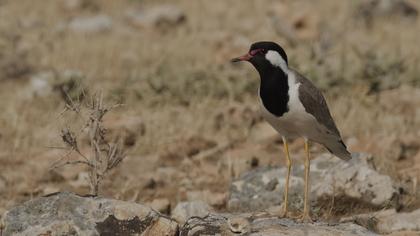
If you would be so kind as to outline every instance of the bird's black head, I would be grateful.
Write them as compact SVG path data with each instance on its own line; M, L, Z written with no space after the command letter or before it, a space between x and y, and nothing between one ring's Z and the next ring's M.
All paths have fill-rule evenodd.
M232 59L232 62L249 61L260 73L265 70L275 67L281 68L285 73L288 68L288 63L287 56L285 52L282 47L277 44L273 42L266 41L257 42L252 44L250 48L248 53L242 56Z

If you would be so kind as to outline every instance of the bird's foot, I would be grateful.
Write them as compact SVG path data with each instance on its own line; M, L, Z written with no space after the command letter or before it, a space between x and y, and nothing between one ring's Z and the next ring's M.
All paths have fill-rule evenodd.
M297 221L303 223L313 223L314 221L309 214L310 213L303 213L302 216L299 217Z

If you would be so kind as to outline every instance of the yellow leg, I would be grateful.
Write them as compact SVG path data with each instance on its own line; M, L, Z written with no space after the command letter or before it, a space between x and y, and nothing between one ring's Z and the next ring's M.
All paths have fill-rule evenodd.
M283 212L281 213L281 217L287 217L288 205L288 197L289 181L291 170L291 166L292 164L289 153L288 144L286 138L283 137L284 151L286 157L287 163L287 173L285 186L284 193Z
M309 199L308 195L309 193L309 183L310 163L310 158L309 147L309 143L307 139L305 139L305 160L304 164L305 170L305 180L304 199L304 208L302 217L302 221L307 222L312 222L312 220L310 216Z

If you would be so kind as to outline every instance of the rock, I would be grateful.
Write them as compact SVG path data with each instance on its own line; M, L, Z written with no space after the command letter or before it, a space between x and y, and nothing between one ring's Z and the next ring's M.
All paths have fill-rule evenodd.
M303 223L298 223L292 220L283 218L282 219L266 214L247 214L235 215L235 216L227 214L211 214L205 217L201 217L190 218L180 230L180 236L207 235L222 235L226 236L241 235L257 236L264 235L283 235L304 236L308 235L315 236L357 236L361 235L368 236L378 235L358 225L351 223L339 223L335 224L321 223L315 223L311 224Z
M313 188L316 193L316 196L321 197L326 195L330 196L343 193L347 197L360 199L361 201L369 203L376 206L384 206L390 203L398 192L392 180L389 176L383 175L377 172L372 163L371 165L372 156L365 154L356 154L351 161L347 162L342 161L335 157L330 161L327 159L329 155L322 156L314 162L313 169L318 175L317 177L319 181L314 180ZM333 164L333 166L328 167L329 164Z
M30 77L29 85L26 89L25 93L27 98L31 99L34 97L46 97L52 94L53 90L53 84L55 77L54 73L51 71L44 71L35 74Z
M344 235L348 236L357 235L373 236L377 235L354 223L344 222L332 224L323 222L311 223L298 223L292 219L280 218L266 213L222 214L210 213L210 207L202 202L180 202L172 213L183 226L181 227L173 220L162 215L150 208L139 204L98 197L83 197L70 193L58 193L29 201L6 212L1 222L4 227L3 235L48 235L52 236L59 235L164 235L171 236L179 235L183 236L196 235L295 235L319 235Z
M158 198L160 199L155 199L148 205L155 210L160 212L164 214L169 214L170 210L170 201L168 199L164 198Z
M325 154L311 162L311 192L310 196L320 205L326 199L331 199L333 195L335 200L342 199L347 199L354 203L354 201L374 207L384 207L395 199L397 192L392 180L389 176L379 174L369 162L371 156L367 154L359 154L353 155L353 159L347 162L341 160L329 154ZM286 168L260 168L244 174L237 180L232 183L230 190L230 196L228 202L228 209L234 211L248 211L263 210L272 206L281 205L283 198L283 190L285 182ZM290 205L291 208L302 208L303 196L303 187L304 183L303 176L304 167L301 165L295 165L292 170L290 181L289 193Z
M406 231L411 230L416 231L420 231L420 209L419 209L412 212L406 212L390 214L386 215L382 217L374 217L378 219L377 220L376 229L381 233L385 234L386 233L390 233L398 231Z
M357 222L357 224L373 229L377 232L381 234L387 234L398 235L397 232L405 232L420 231L420 209L410 212L398 212L394 209L390 209L386 210L382 210L377 212L373 212L364 214L350 216L350 217L341 218L340 223L351 222Z
M213 209L206 203L202 201L192 201L190 202L182 202L178 203L174 210L172 212L172 218L176 220L179 224L184 224L187 220L188 219L192 217L204 217L208 215L209 213L213 211Z
M99 7L93 2L95 1L87 0L61 0L61 5L64 10L71 11L78 11L82 10L87 9L94 11L99 9Z
M162 216L157 212L148 207L139 204L98 197L83 197L70 193L63 192L31 200L6 212L3 220L5 226L4 235L96 235L169 235L167 236L176 235L178 228L177 224L172 220Z
M42 188L42 194L45 195L56 193L60 190L58 187L50 186L46 186Z
M78 17L70 21L67 28L75 32L82 33L99 33L103 32L108 31L112 28L113 22L111 18L105 15L98 15L94 16Z
M88 92L82 89L82 82L85 77L82 72L76 70L72 70L69 69L57 72L50 70L41 71L31 75L29 79L28 83L25 88L20 91L23 98L28 99L32 99L35 97L46 97L50 96L54 92L59 93L63 98L65 100L69 99L69 97L74 100L80 99L79 100L83 99L83 94Z
M248 219L242 216L233 216L235 217L230 217L227 221L227 223L230 229L233 233L246 233L250 231L250 223Z
M174 26L178 25L186 20L186 16L184 11L180 8L174 5L161 5L157 6L141 11L128 11L127 16L130 23L134 26L142 28L153 27L157 27L166 25L167 26Z
M186 194L188 201L195 201L202 200L214 207L221 207L226 205L227 195L224 193L220 193L212 192L208 190L205 190L201 191L188 191Z
M357 15L366 21L366 23L372 23L372 20L377 17L384 17L395 16L407 18L417 18L418 14L418 10L413 5L406 1L402 0L371 0L367 1L363 1L357 9Z
M396 232L389 234L386 235L388 236L419 236L419 232L417 231L399 231L401 232Z

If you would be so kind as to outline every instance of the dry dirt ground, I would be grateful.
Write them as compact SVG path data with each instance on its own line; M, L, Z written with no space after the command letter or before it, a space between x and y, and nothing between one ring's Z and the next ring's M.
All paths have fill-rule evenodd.
M402 201L402 209L417 208L417 180L420 175L420 57L419 37L420 21L415 14L397 8L379 13L361 4L367 1L302 0L266 1L186 0L167 1L137 0L83 0L79 1L53 0L34 1L16 0L0 0L0 214L17 203L48 193L67 190L83 194L89 193L85 170L78 166L68 166L50 171L52 164L63 154L63 150L51 148L61 146L60 129L66 126L77 126L77 118L61 114L68 99L63 93L79 95L82 87L88 96L96 91L103 91L108 102L124 104L107 115L106 122L111 134L124 137L128 155L124 162L105 179L101 191L102 195L119 199L148 203L155 199L168 199L172 206L183 200L203 199L221 211L225 206L230 180L250 169L259 166L284 164L281 141L273 130L265 124L259 115L256 95L258 80L256 72L248 64L233 66L228 59L246 52L252 42L260 40L276 41L283 45L289 56L291 65L313 80L325 93L333 115L351 152L373 152L378 169L401 183L406 196ZM185 17L182 22L143 26L133 24L128 17L130 11L144 11L163 4L173 4L181 9ZM79 32L66 26L75 19L98 15L107 16L113 22L97 32ZM302 140L292 142L291 152L296 164L302 162ZM313 154L326 152L321 146L312 145ZM420 10L419 1L407 1Z

